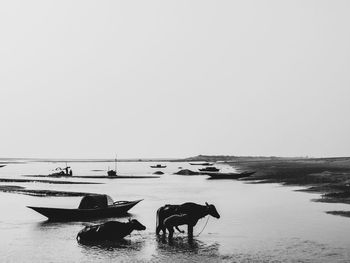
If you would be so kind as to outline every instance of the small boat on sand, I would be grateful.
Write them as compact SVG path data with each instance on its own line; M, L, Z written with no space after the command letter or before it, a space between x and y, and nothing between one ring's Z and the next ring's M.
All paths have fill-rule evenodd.
M51 221L70 221L85 220L95 218L99 218L112 217L122 215L127 213L127 211L137 204L143 200L129 201L118 201L114 202L110 196L106 195L85 195L82 199L78 208L77 209L57 208L44 207L40 207L26 206L41 214L46 217Z
M67 176L71 177L73 174L71 167L67 166L67 163L65 168L58 167L54 170L57 171L48 175L50 177L63 177Z
M200 163L190 163L190 165L196 165L207 166L211 166L214 164L212 163L206 162L202 162Z
M159 164L150 166L152 168L165 168L168 166L164 165Z
M221 169L219 169L215 167L204 167L206 168L199 169L199 171L204 172L217 172Z
M107 173L108 176L117 176L117 174L115 170L108 170Z
M117 176L117 155L114 161L115 163L115 170L111 170L113 169L110 170L108 167L107 175L110 176Z
M255 173L255 171L251 172L247 172L237 173L206 173L211 177L207 179L238 179L248 177Z

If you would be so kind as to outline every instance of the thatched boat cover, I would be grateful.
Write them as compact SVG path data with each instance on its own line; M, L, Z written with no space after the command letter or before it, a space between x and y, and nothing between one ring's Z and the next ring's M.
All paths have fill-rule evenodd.
M107 195L88 195L83 197L78 208L81 209L86 209L101 208L105 208L113 204L113 201L111 197Z

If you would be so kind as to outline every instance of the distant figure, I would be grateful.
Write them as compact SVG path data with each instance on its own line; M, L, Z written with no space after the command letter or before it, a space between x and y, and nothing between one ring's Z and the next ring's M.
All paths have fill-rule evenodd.
M166 205L161 207L157 210L156 221L156 232L157 236L162 230L164 237L167 229L169 233L169 241L172 239L174 231L174 226L178 231L183 232L177 227L180 225L188 225L188 237L193 239L193 227L197 224L198 220L208 215L210 215L216 218L220 218L220 216L216 209L214 205L206 203L205 202L205 206L189 202L181 205Z
M70 169L69 174L71 177L73 174L72 169Z
M78 242L105 241L119 240L130 234L134 230L144 230L147 228L139 222L139 221L135 219L131 220L126 223L115 221L110 221L99 225L87 226L78 233L77 238Z

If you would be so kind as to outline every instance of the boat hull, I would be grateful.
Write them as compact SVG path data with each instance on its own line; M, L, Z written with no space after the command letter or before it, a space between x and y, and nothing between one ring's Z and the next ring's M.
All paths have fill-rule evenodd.
M190 165L194 165L205 166L211 166L214 164L212 163L204 162L206 163L190 163Z
M31 209L37 212L48 218L48 220L53 221L70 221L83 220L95 218L99 218L112 217L122 215L127 213L131 208L143 200L138 200L134 201L127 201L110 206L106 208L88 209L76 209L56 208L42 207L38 207L26 206Z
M208 179L238 179L248 177L255 173L256 172L246 172L242 173L205 173L211 177Z
M202 168L204 169L199 169L200 172L211 172L216 173L220 171L220 169L210 169Z

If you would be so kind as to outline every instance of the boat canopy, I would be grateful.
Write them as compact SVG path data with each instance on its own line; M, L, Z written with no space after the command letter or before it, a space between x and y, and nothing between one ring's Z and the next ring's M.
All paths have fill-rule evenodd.
M109 205L113 205L113 200L110 196L106 195L88 195L83 197L78 208L81 209L88 209L101 208L105 208L109 206Z

